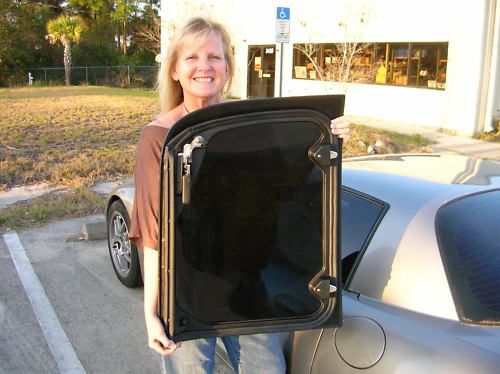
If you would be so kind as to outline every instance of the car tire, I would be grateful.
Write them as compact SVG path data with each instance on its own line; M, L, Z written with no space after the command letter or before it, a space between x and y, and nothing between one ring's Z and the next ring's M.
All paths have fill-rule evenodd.
M142 278L139 258L136 246L128 239L128 232L130 225L130 218L124 205L120 200L116 200L109 207L107 215L107 223L108 245L109 253L112 265L116 275L122 284L130 288L138 287L142 285Z

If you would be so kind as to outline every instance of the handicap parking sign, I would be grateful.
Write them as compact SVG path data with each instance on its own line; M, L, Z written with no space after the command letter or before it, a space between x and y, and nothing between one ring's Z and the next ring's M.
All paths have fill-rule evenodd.
M290 33L290 8L282 7L277 7L276 30L276 43L289 43Z
M290 20L290 8L284 7L277 7L277 19L280 20Z

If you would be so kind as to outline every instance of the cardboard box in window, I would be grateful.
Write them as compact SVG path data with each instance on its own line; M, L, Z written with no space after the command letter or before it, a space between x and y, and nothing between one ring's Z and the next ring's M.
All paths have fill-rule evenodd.
M408 78L406 77L408 76L401 75L399 76L395 76L395 82L393 83L400 85L407 85Z
M307 70L306 66L295 66L294 69L295 74L295 78L302 79L307 79Z
M370 58L368 57L355 57L353 60L353 65L358 66L369 66L370 64Z
M309 78L312 79L316 79L316 71L312 70L313 71L309 71Z

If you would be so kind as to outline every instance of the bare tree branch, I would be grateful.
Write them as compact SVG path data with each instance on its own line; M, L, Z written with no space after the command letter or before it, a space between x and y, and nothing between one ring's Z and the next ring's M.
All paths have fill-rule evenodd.
M311 63L317 75L320 80L327 80L345 83L350 82L366 82L374 79L376 72L376 68L374 58L374 52L369 51L372 46L368 43L359 42L365 25L368 21L370 12L366 4L360 3L353 8L351 6L347 9L342 21L337 24L341 28L343 36L341 41L334 44L331 49L324 49L322 45L313 43L295 44L294 48L302 53L309 63ZM369 62L364 61L369 57ZM301 26L307 26L304 22Z
M156 17L152 19L151 24L143 24L138 26L135 32L136 37L138 42L144 47L144 49L152 52L155 54L159 54L161 49L161 17Z
M305 44L298 44L294 45L294 49L296 49L303 53L304 55L313 66L316 73L320 80L324 81L324 69L320 67L316 61L317 58L316 55L319 49L319 45L312 43L307 43Z

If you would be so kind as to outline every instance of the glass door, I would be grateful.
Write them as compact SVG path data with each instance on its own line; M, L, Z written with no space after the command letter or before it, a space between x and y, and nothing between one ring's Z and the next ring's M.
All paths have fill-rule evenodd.
M275 77L275 45L260 45L258 46L249 46L248 51L248 63L247 67L248 71L247 88L247 94L248 98L255 98L274 97Z

